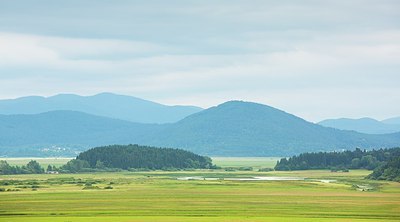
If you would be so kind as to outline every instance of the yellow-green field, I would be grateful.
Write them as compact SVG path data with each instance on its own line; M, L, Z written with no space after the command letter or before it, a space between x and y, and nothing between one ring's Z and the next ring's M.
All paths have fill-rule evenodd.
M273 168L276 164L279 159L280 161L280 158L276 157L212 157L213 163L221 167L252 167L256 169L265 168Z
M219 166L224 167L253 167L258 169L261 168L273 168L277 161L281 158L275 157L212 157L213 163ZM16 165L20 166L25 165L31 160L35 160L40 163L43 167L47 167L50 163L50 165L54 165L58 167L67 163L67 162L73 158L65 158L61 157L57 158L52 157L46 158L27 157L25 158L0 158L0 160L5 160L11 165Z
M73 158L63 158L65 157L56 158L52 157L48 158L27 157L29 158L0 158L0 160L5 160L11 165L15 166L19 166L26 165L29 161L34 160L35 160L38 162L46 169L46 168L49 164L53 166L59 167L65 164L70 160Z
M267 172L245 171L227 172L223 170L199 170L191 171L163 172L159 171L147 172L127 172L84 174L34 175L14 175L0 176L0 188L20 191L0 191L0 221L111 221L252 221L400 221L400 183L368 180L363 179L371 171L357 170L348 173L324 171ZM307 177L305 181L228 181L221 178L247 178L255 176L278 176ZM220 178L219 180L177 180L178 177L197 176L211 178ZM312 179L333 179L337 182L325 183ZM358 191L358 186L370 187L370 191ZM226 162L224 166L238 166L244 163L230 163ZM253 166L269 167L257 163ZM110 186L114 189L103 189Z

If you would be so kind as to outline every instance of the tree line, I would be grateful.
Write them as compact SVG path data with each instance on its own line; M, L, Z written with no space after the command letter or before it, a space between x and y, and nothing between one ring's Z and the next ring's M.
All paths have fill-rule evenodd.
M383 164L375 169L374 170L372 174L371 174L367 177L368 179L383 180L387 180L400 182L400 156L397 152L397 156L393 156L388 162Z
M113 145L111 146L97 147L81 153L77 156L76 160L84 167L101 169L106 168L115 168L127 170L130 169L142 169L159 170L171 168L180 169L190 168L197 169L201 168L206 169L213 167L211 158L195 154L191 152L179 149L167 148L159 148L146 146L132 145Z
M111 146L97 147L81 153L75 159L71 160L64 165L58 168L54 166L49 165L45 171L39 163L33 160L29 162L26 166L11 166L4 160L0 161L0 174L35 174L56 172L65 173L87 172L104 171L137 170L167 170L192 169L202 169L217 168L212 163L211 158L195 154L191 152L179 149L167 148L158 148L146 146L132 145L113 145Z
M357 148L353 151L333 152L322 152L304 153L288 158L283 158L278 161L274 169L281 171L299 170L320 169L342 170L355 169L362 169L375 170L368 178L373 179L395 180L400 181L400 148L381 149L368 151Z
M13 166L9 165L7 161L3 160L0 160L0 175L20 174L40 174L45 172L45 171L36 160L32 160L25 165L20 167L21 166Z

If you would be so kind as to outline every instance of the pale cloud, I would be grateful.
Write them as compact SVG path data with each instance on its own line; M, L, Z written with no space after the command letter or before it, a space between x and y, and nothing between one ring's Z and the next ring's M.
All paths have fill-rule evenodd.
M47 65L57 60L58 55L54 50L40 46L37 38L33 38L29 36L24 35L20 35L5 33L0 33L0 62L1 66L17 66L29 64L30 65Z
M55 4L46 5L52 9L38 13L29 10L40 6L32 4L14 11L0 8L4 20L0 20L0 97L5 98L30 95L51 95L64 92L88 95L106 91L126 94L172 104L187 104L208 107L232 99L250 100L275 106L314 121L332 117L357 117L368 116L382 118L400 114L400 90L398 86L400 63L400 30L398 10L400 6L396 1L305 1L303 5L293 1L278 2L274 1L233 1L186 3L158 1L157 7L151 7L153 3L132 3L110 4L104 2L93 5L92 11L87 12L79 6L90 4L72 0L71 7L59 7ZM74 18L67 17L74 8ZM29 27L25 22L27 18L31 19Z
M0 32L0 45L1 49L0 54L1 64L6 65L25 64L29 65L45 64L49 64L58 60L74 60L78 61L87 60L111 60L121 60L132 57L151 55L155 53L173 53L174 51L165 47L151 43L113 39L93 39L73 38L57 37Z

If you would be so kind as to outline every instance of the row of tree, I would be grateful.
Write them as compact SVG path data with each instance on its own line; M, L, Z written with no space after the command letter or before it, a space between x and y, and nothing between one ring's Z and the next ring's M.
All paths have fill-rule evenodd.
M381 149L368 151L359 149L358 148L353 151L331 152L305 153L288 158L283 158L278 161L274 169L282 171L317 169L362 169L375 170L368 178L372 179L393 180L400 181L400 148Z
M388 162L383 164L375 169L372 174L370 174L367 178L371 179L380 180L387 180L400 182L400 157L398 154L397 156L393 156Z
M5 160L0 161L0 174L36 174L57 172L68 173L102 171L135 170L165 170L186 169L190 168L195 169L203 169L216 168L212 163L211 158L195 154L191 152L179 149L165 148L159 148L135 145L112 145L114 146L109 146L93 148L78 155L77 158L70 161L66 164L58 168L54 166L49 165L46 171L41 167L39 163L33 160L29 162L26 166L11 166Z
M7 161L1 160L0 161L0 175L19 174L40 174L45 172L45 171L36 160L32 160L30 162L23 166L13 166L9 165Z
M290 170L323 169L337 168L358 169L367 169L371 170L374 169L383 163L388 161L392 157L400 152L400 148L395 148L374 150L368 151L357 148L353 151L333 152L302 153L302 154L288 158L283 158L276 163L275 170L281 170L285 171Z

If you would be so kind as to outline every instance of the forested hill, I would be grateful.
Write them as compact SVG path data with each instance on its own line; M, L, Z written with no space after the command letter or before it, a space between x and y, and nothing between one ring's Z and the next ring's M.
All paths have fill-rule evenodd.
M307 121L296 116L270 106L256 103L240 101L230 101L191 115L176 123L168 126L154 138L151 138L151 145L183 148L197 153L218 156L287 156L306 152L329 151L347 149L353 149L357 147L368 149L386 147L395 147L400 145L400 134L371 135L325 127Z
M383 164L375 169L373 173L368 176L369 179L383 180L387 180L400 182L400 152L398 152L397 155L393 155L388 162Z
M400 146L400 133L379 135L372 135L324 127L307 121L278 109L265 105L255 103L239 101L231 101L193 114L178 122L169 124L140 124L77 112L69 111L56 111L32 115L0 115L0 156L75 156L79 152L84 151L91 147L104 146L112 144L138 144L159 147L171 147L183 149L203 155L214 156L289 156L305 152L332 151L359 147L365 149Z
M212 162L209 157L201 156L188 151L178 149L166 148L159 148L135 145L113 145L109 146L93 148L78 155L76 159L88 162L90 168L97 168L101 167L127 169L133 168L138 169L163 169L174 168L179 169L192 168L197 169L212 168Z
M86 150L91 147L115 144L119 144L142 143L141 139L150 134L155 132L159 125L151 124L143 124L97 116L75 111L53 111L35 115L0 115L0 156L4 155L9 156L67 156L76 156L78 152Z

